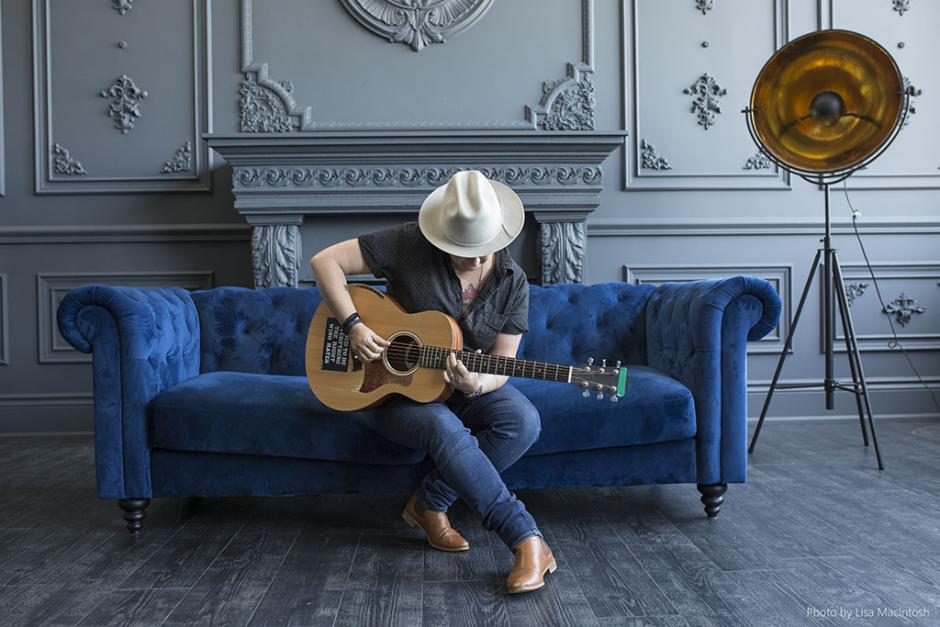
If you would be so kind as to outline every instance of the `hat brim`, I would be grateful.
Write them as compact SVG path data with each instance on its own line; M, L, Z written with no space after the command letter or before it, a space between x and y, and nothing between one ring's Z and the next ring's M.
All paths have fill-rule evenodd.
M509 186L497 181L490 180L502 208L503 226L494 238L477 246L467 246L456 243L447 238L440 226L440 215L446 184L439 186L428 195L423 202L419 211L418 222L421 231L425 238L438 248L448 253L463 257L483 256L504 248L520 234L525 220L524 207L520 198Z

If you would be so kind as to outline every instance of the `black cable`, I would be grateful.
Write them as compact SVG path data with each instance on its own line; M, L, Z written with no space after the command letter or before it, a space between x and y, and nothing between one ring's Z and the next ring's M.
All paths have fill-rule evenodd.
M852 217L852 226L873 283L875 290L883 311L888 308L882 295L874 272L858 229L857 220L860 214L855 210L850 199L846 181L843 180L843 189ZM940 411L940 401L930 386L923 378L915 366L912 360L902 344L890 315L887 318L894 338L888 344L889 349L899 348L921 385L925 388L930 395L938 411Z

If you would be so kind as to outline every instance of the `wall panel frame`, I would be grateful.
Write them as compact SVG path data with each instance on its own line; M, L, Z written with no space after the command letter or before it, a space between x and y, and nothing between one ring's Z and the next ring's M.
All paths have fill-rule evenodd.
M192 0L191 46L194 101L192 105L193 125L194 132L187 139L191 153L192 167L190 172L176 172L162 173L158 167L150 174L123 176L89 172L78 175L65 175L56 173L56 160L76 166L76 172L81 171L80 155L71 155L66 146L64 153L56 151L56 135L53 126L53 88L51 59L50 18L54 0L32 0L33 77L35 189L36 194L87 193L204 192L211 191L211 173L213 157L202 137L203 133L212 131L211 0ZM113 12L114 8L105 1L98 10ZM172 159L174 154L156 155L156 160ZM89 86L90 91L98 89L104 86Z
M623 78L624 98L624 127L631 133L625 141L624 176L624 190L663 191L704 190L790 190L790 178L788 173L771 164L755 168L744 168L750 156L759 154L756 145L751 154L742 156L742 167L717 173L673 170L667 159L668 155L659 155L655 150L656 138L644 137L640 107L640 81L641 71L639 38L640 28L638 11L639 3L653 0L622 0L623 28L621 42L622 64L625 74ZM773 50L779 49L789 39L789 0L760 0L772 4L773 26ZM740 124L743 129L746 122L740 112L748 99L739 94L737 99L723 102L723 123ZM644 161L645 141L653 142L646 158L663 159L655 168L641 167ZM688 11L695 12L695 5L689 1ZM677 91L676 97L682 94Z

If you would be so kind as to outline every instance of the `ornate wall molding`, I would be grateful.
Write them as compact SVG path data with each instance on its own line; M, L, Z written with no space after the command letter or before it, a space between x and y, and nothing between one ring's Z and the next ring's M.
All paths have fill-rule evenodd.
M845 289L846 297L849 307L853 306L856 299L862 296L870 285L867 283L860 282L856 283L845 284Z
M542 82L542 97L536 105L523 107L523 119L443 122L433 120L422 122L321 122L313 120L313 107L299 107L293 95L293 84L289 81L270 78L268 64L255 59L253 49L253 0L241 0L241 31L242 69L245 79L240 86L240 131L248 133L286 133L317 130L343 130L372 128L384 130L447 129L476 128L480 129L584 130L594 130L595 101L593 40L594 36L594 0L581 0L581 60L578 64L568 63L565 77ZM367 4L374 7L393 4L409 10L413 5L411 0L340 0L344 3ZM479 0L445 0L462 6L470 3L484 5ZM443 6L444 0L428 0L425 5ZM484 3L487 10L491 3Z
M124 94L110 94L111 88L122 89L121 77L102 91L92 90L91 98L108 98L107 112L122 135L127 152L101 154L88 148L94 141L94 119L77 121L90 127L86 130L76 129L74 124L63 124L60 120L75 117L57 115L57 109L70 108L75 89L62 87L54 76L81 71L82 59L73 57L66 41L57 39L53 49L52 34L69 25L72 16L57 12L76 5L48 0L32 0L34 155L34 184L36 194L87 194L171 192L210 192L212 187L211 173L213 157L202 135L213 130L210 14L213 0L189 0L172 6L180 22L178 48L186 62L172 70L182 86L179 94L159 94L161 106L149 107L154 95L140 109L151 123L130 132L139 116L132 111L135 99L131 93L126 104ZM163 173L159 153L143 150L150 145L142 137L151 133L156 121L192 144L192 168L187 172ZM86 169L94 174L81 175L58 166L53 151L55 140L90 162ZM127 156L134 164L111 169L111 162L119 162ZM107 16L113 8L103 1L97 9ZM159 150L172 151L175 146L162 144ZM167 107L174 112L171 122ZM147 28L139 24L133 28ZM139 2L133 5L139 11Z
M714 3L715 0L695 0L696 9L700 11L704 16L713 9Z
M893 343L894 337L884 316L892 316L899 337L907 351L940 351L940 325L936 316L921 316L929 309L907 295L922 290L934 288L940 278L940 262L873 262L872 266L883 293L893 292L900 295L884 306L877 300L861 299L856 295L853 313L860 350L866 352L891 352L897 350ZM866 263L840 262L848 297L851 284L869 284L871 276ZM835 351L845 352L844 336L840 325L836 334ZM822 306L819 310L820 332L824 324ZM905 330L916 318L917 324L914 332ZM821 341L819 348L820 352L825 352ZM860 306L865 310L858 312Z
M759 150L755 155L748 158L743 167L744 170L755 170L770 169L774 166L768 156Z
M585 246L585 222L581 221L573 222L560 221L556 222L543 222L539 224L539 244L541 255L541 284L548 284L572 282L581 282L583 277L583 257Z
M641 167L645 169L660 170L670 170L672 167L667 158L658 153L654 145L648 142L645 139L640 141L641 151Z
M902 17L910 8L911 0L892 0L892 9L896 12Z
M295 114L288 109L289 103L283 98L275 90L260 84L250 74L241 82L239 103L240 111L240 130L244 132L265 133L276 132L285 133L302 129L301 124L294 119ZM285 95L292 99L291 93L294 86L288 81L282 81L278 84Z
M134 0L112 0L113 9L123 15L127 14L128 12L132 10Z
M550 253L538 253L544 262L543 280L580 280L586 217L599 205L602 188L602 163L623 144L624 132L458 131L387 131L377 132L308 133L286 136L282 134L219 134L209 138L210 145L232 166L235 208L253 226L253 260L257 284L295 285L296 278L290 259L299 244L292 231L268 227L288 225L298 230L306 216L348 219L351 214L412 216L428 193L443 183L457 170L480 169L489 177L508 184L519 194L529 214L541 225L578 222L579 226L539 226L546 246L552 245Z
M344 8L365 28L390 42L410 45L418 53L427 45L446 42L447 38L468 29L484 16L491 7L493 0L427 0L420 2L405 0L339 0Z
M123 74L107 88L100 93L101 97L109 99L108 114L114 121L114 127L125 135L134 128L134 123L141 115L140 106L142 101L149 96L148 92L139 88L131 78Z
M673 25L673 30L695 38L696 48L703 37L699 30L707 26L709 45L702 60L730 51L722 49L724 29L733 28L732 23L709 21L711 26L705 25L691 11L660 19L658 9L645 10L658 5L640 0L621 0L622 19L621 54L625 100L623 125L634 139L625 146L623 189L629 191L703 191L748 190L786 191L791 189L789 173L775 166L758 169L744 167L746 162L723 159L718 167L701 156L719 150L715 145L705 146L720 138L723 144L730 133L723 123L719 130L710 128L719 115L708 106L709 97L719 109L727 109L729 100L719 97L725 85L718 85L719 94L709 94L699 105L698 98L699 80L685 88L697 126L678 127L678 133L690 134L683 141L696 141L694 148L683 143L683 154L673 153L672 143L666 147L670 169L655 169L644 166L643 137L654 137L663 143L662 108L656 104L664 89L679 95L679 89L654 74L663 72L663 53L673 60L666 75L683 75L685 59L674 56L661 45L645 38L651 27L668 28L662 21L682 20L681 25ZM748 5L761 7L761 29L747 39L750 46L766 46L768 51L778 49L789 40L790 0L763 0ZM744 80L741 72L726 68L723 72L734 99ZM714 131L700 140L693 136L695 128ZM749 149L734 143L734 151L721 154L748 154ZM696 153L696 160L683 159L686 150ZM679 124L682 120L670 118L670 125ZM697 67L713 71L709 64ZM686 8L697 7L690 1ZM710 7L705 13L712 16Z
M578 64L568 63L565 78L544 81L542 85L542 96L538 104L532 107L525 106L525 118L539 130L592 130L596 127L594 122L596 100L593 80L594 66L594 9L593 0L582 0L582 58Z
M935 167L939 151L932 128L930 132L900 133L891 153L852 175L845 183L849 190L940 190L940 169ZM917 37L911 32L912 40L898 42L897 22L886 18L888 0L878 0L885 3L885 12L858 11L858 3L851 0L820 0L820 9L828 8L828 12L820 10L819 28L846 28L865 33L886 47L897 45L906 49L896 53L903 70L917 76L933 76L936 72L928 59L935 59L940 48L935 37ZM904 87L909 96L909 106L903 127L915 122L918 126L928 120L918 120L913 114L917 112L915 98L923 92L907 77L903 77ZM904 15L913 4L909 1L891 3L897 15ZM916 44L917 52L907 52ZM930 98L929 106L933 105L932 92Z
M904 92L909 96L908 100L907 115L903 123L903 126L907 126L911 120L911 116L916 113L916 102L914 99L923 94L922 90L916 87L907 76L902 76Z
M176 173L190 172L192 168L192 143L188 140L178 149L172 158L164 163L161 172L165 174Z
M88 175L82 164L71 156L68 150L56 142L52 148L52 153L53 167L56 174L67 176L79 176Z
M352 188L373 187L435 187L446 183L454 173L467 167L340 168L271 167L238 167L233 169L233 188L288 187L308 188L313 187L348 187ZM477 167L486 177L511 185L592 185L600 183L602 176L600 167L590 166L526 167L522 166L493 167Z
M297 287L300 263L301 247L299 224L254 224L252 231L251 253L255 289L266 287L284 286Z
M926 308L922 306L914 299L902 292L899 296L884 306L883 313L887 315L894 315L897 323L903 327L910 323L914 314L921 314L926 312Z
M716 122L718 114L722 113L720 98L727 94L727 90L717 83L716 79L707 73L703 73L691 86L684 89L682 93L693 96L691 111L698 117L698 123L706 130Z

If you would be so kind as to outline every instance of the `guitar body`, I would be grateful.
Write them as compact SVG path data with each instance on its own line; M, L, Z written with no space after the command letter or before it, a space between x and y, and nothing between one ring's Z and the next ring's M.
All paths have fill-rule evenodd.
M444 401L454 389L444 382L440 370L418 366L418 347L435 346L461 350L463 346L462 334L456 320L443 312L431 311L410 314L386 294L366 285L350 284L348 289L356 310L365 324L376 333L391 342L380 358L370 362L361 362L353 357L348 345L348 338L339 328L340 322L324 300L318 306L308 329L305 357L307 379L312 391L324 405L340 411L352 411L375 406L392 394L400 394L419 402Z

